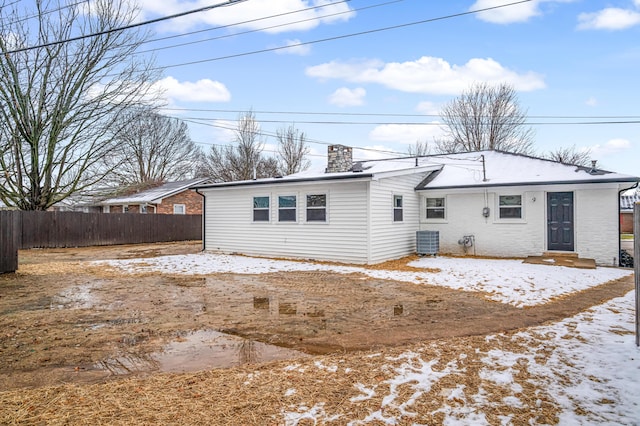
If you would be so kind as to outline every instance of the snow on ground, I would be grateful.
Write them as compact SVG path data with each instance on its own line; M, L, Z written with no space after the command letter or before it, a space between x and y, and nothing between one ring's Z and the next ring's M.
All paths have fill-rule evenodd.
M490 413L496 414L501 425L519 424L518 412L528 414L531 424L559 423L565 425L640 425L640 349L635 346L634 293L630 293L566 319L549 325L536 327L511 335L502 334L485 337L486 347L469 348L467 353L459 353L449 360L419 352L407 351L397 357L386 357L382 370L391 371L391 378L384 382L358 383L353 387L360 395L351 399L352 404L376 397L382 399L378 409L350 420L349 425L384 424L420 424L436 415L444 416L443 425L485 425L496 422L488 419ZM280 412L285 424L294 426L304 419L312 420L314 424L346 419L344 413L327 411L319 401L313 401ZM460 384L474 382L467 379L469 374L477 374L480 380L477 388ZM466 362L469 356L480 360L479 372L475 373L470 368L476 361ZM559 417L545 417L545 403ZM425 411L425 402L436 401L435 407Z
M205 275L215 273L257 274L290 271L327 271L346 274L359 273L378 279L389 279L419 284L427 284L467 291L484 292L492 300L521 307L547 303L553 298L585 289L632 274L631 270L612 268L580 269L548 265L525 264L517 260L433 257L423 258L410 263L409 267L424 268L425 272L417 272L369 269L365 267L278 260L242 256L207 253L167 256L153 258L99 261L94 263L107 264L131 272L148 272L155 271L164 273Z

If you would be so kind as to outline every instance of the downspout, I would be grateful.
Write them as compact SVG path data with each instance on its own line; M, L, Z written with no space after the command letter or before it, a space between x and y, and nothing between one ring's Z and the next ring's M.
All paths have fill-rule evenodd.
M639 182L636 182L634 185L628 188L624 189L618 191L618 265L620 268L621 264L621 237L620 239L621 231L621 200L620 202L622 192L628 191L628 190L636 188L639 186Z
M206 224L205 220L206 204L206 196L198 191L197 187L194 191L198 194L203 198L202 220L202 248L201 252L205 251L206 247L206 243L205 245L206 239L206 229L205 224Z

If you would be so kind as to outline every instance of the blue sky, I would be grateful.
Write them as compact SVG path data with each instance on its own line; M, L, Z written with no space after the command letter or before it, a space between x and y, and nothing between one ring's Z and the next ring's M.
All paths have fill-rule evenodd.
M155 49L191 42L196 43L154 51L157 66L166 67L160 84L165 90L168 114L188 120L193 139L206 149L210 144L232 144L230 131L240 111L253 110L263 130L267 153L275 148L275 129L292 124L308 135L314 164L324 164L327 143L339 143L355 147L354 158L365 159L404 153L417 140L430 142L442 132L437 115L440 107L476 81L511 84L516 88L522 108L527 110L536 133L535 146L540 153L563 146L589 150L602 168L640 176L640 71L640 0L611 0L607 2L559 0L535 0L486 12L447 17L483 8L507 4L508 0L453 1L389 0L249 0L153 25L154 38L175 36L202 29L206 31L150 43L144 49ZM214 4L209 0L142 0L142 19L150 19ZM256 51L292 47L251 54Z

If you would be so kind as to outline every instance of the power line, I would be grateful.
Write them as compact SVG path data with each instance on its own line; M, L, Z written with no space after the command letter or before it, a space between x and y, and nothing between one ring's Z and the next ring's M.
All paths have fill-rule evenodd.
M227 38L235 37L239 35L244 35L297 24L310 21L314 21L320 19L374 8L388 5L400 2L405 0L395 0L386 2L341 12L337 12L320 16L285 23L266 27L229 34L198 40L176 44L149 49L136 52L136 54L148 53L196 44ZM180 37L198 32L207 31L235 26L266 19L269 19L303 11L316 9L345 2L346 0L340 2L325 4L295 11L280 14L223 26L214 27L210 29L176 35L155 40L162 40L172 38Z
M184 118L176 117L171 117L188 123L201 125L218 128L226 130L235 130L238 128L211 123L196 121L197 119ZM402 155L406 154L397 151L385 150L380 150L372 148L354 147L352 148L355 149L374 152L379 153L385 153L397 155ZM305 139L306 142L327 146L336 144L338 142L330 142L322 141L315 139ZM262 130L256 133L262 136L277 137L277 133L262 131ZM259 120L256 121L260 122Z
M71 8L84 3L88 2L88 0L82 0L77 2L69 4L52 9L45 10L36 14L31 15L22 17L9 22L5 23L5 25L9 25L21 22L38 17L49 14L66 9ZM20 0L12 2L8 5L5 5L5 7L20 2Z
M93 33L56 41L50 42L28 47L20 48L5 52L5 54L9 54L32 50L67 43L84 39L112 33L160 22L210 10L220 7L228 6L245 1L247 0L227 0L227 2L190 10L176 14L137 23Z
M438 114L395 113L369 113L347 112L337 111L339 112L317 111L281 111L259 110L251 110L257 114L275 114L298 115L311 115L330 116L334 115L347 116L354 116L407 117L422 117L439 118L442 116ZM568 115L530 115L526 118L537 119L587 119L592 120L601 119L634 120L640 120L640 116L626 115L610 115L590 116ZM226 113L242 113L247 110L224 109L192 108L168 108L161 109L169 111L205 112Z
M401 125L424 126L444 126L444 123L434 122L408 121L356 121L334 120L302 120L304 121L295 120L295 124L333 125ZM622 124L640 124L640 119L635 120L613 120L560 122L540 122L530 121L523 123L503 123L506 124L518 124L542 126L543 125L599 125ZM291 120L267 120L261 119L257 122L266 123L291 123ZM197 117L185 117L194 120L215 120L215 118Z
M179 34L151 39L142 42L141 44L152 43L150 42L161 41L191 35L222 29L270 19L298 13L310 10L313 10L348 2L351 0L341 0L335 2L322 4L306 8L259 18L252 19L231 24L212 27L183 33ZM259 31L266 29L271 29L272 27L256 30ZM232 35L246 34L244 33L237 33ZM405 1L403 0L395 0L394 2ZM350 13L351 9L349 12L340 12L343 13ZM289 24L281 24L285 26ZM275 26L272 28L279 27L280 26ZM326 15L328 16L334 16L333 15ZM252 32L251 30L246 33ZM317 19L316 17L311 19Z
M449 19L456 18L469 15L516 5L530 2L533 0L523 0L496 6L479 9L433 18L385 27L379 28L353 33L346 34L289 45L263 49L235 54L169 65L152 68L151 70L160 70L204 63L229 59L257 54L270 52L302 46L332 41L386 31Z

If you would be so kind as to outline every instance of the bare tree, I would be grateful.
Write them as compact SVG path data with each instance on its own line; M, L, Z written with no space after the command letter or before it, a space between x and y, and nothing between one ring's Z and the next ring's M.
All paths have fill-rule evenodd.
M431 149L427 142L418 140L415 144L408 147L407 153L411 156L416 157L429 155L431 153Z
M245 113L240 114L235 131L234 144L225 146L213 146L204 158L200 174L211 178L217 182L225 182L241 180L249 180L254 178L273 177L279 174L277 160L263 156L264 142L260 137L261 131L260 126L256 119L255 115L251 110Z
M306 136L304 132L301 132L292 125L277 130L278 148L278 153L281 161L280 172L283 175L288 175L309 169L311 163L306 157L309 153L309 149L306 143Z
M578 151L574 145L565 149L561 147L554 150L550 151L544 155L544 159L545 158L565 164L576 165L581 166L585 166L589 165L590 157L591 153L590 150L582 151Z
M6 204L26 210L44 210L74 193L101 180L110 170L95 166L114 149L113 138L108 130L115 126L121 113L131 105L149 103L153 78L149 62L140 59L134 54L147 35L139 29L109 31L135 22L137 12L124 0L98 0L68 4L60 0L36 0L32 2L14 2L12 8L2 6L0 14L0 199ZM36 11L25 9L24 3L35 6ZM34 16L27 25L24 16Z
M512 86L505 84L494 86L484 83L477 83L442 108L441 115L447 128L445 137L437 142L438 151L444 153L467 152L491 149L517 153L529 154L533 153L533 130L526 125L526 112L520 108L515 90Z
M132 109L122 116L122 125L118 127L114 139L117 144L112 154L105 159L108 168L112 169L111 178L120 184L137 186L189 178L194 175L197 163L201 155L201 151L190 138L187 124L180 120L160 115L150 108L141 107Z

